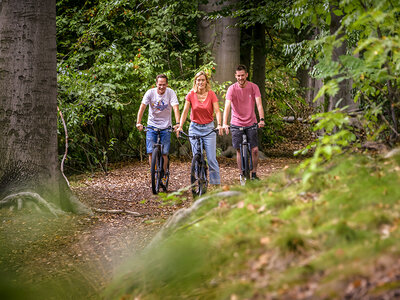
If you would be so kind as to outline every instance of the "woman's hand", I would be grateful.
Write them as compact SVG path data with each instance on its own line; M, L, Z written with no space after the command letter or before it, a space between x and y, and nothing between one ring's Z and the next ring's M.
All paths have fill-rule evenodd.
M218 125L216 129L218 130L218 133L220 136L223 135L223 131L224 131L222 126L220 125Z

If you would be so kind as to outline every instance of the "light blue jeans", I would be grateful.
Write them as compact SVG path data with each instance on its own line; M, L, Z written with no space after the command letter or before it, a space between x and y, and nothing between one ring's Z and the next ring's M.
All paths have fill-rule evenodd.
M209 168L209 172L210 184L220 184L220 177L219 166L216 157L216 137L217 133L214 132L206 137L202 138L202 142L206 151L207 160ZM192 121L189 128L189 135L203 135L207 134L214 129L214 124L213 122L206 124L198 124ZM197 153L197 139L190 139L192 150L193 156ZM203 147L201 150L203 151Z

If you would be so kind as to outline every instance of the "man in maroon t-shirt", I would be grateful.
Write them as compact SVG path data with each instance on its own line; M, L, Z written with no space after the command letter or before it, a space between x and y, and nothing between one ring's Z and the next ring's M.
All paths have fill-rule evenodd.
M238 65L235 75L237 82L229 87L227 92L223 117L223 127L227 135L229 132L228 117L232 107L231 118L232 146L237 150L237 162L239 170L241 171L240 149L240 145L242 142L242 132L234 127L244 127L251 126L257 123L255 111L255 104L257 107L260 119L258 126L263 127L265 126L264 117L264 113L260 91L257 85L247 80L248 75L246 66L242 65ZM247 133L248 139L252 152L253 168L251 178L254 179L259 179L256 175L257 169L259 152L258 151L258 143L257 130L248 130Z

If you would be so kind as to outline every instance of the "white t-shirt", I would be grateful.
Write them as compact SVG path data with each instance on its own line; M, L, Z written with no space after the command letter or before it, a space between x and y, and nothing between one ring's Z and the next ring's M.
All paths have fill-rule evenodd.
M176 94L172 89L167 87L167 88L164 94L160 95L157 92L157 88L152 88L146 92L143 98L142 103L149 106L149 111L147 125L156 127L162 129L166 128L172 125L171 122L171 116L172 106L179 104Z

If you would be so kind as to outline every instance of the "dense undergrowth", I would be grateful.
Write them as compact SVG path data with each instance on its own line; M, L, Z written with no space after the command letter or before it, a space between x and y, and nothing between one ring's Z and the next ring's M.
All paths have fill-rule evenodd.
M361 298L366 295L375 295L391 293L399 287L399 281L394 274L399 261L400 188L400 155L389 158L373 157L367 154L340 155L325 166L325 170L316 176L312 187L304 190L300 175L293 169L286 170L263 181L255 183L244 188L236 187L244 195L229 199L215 198L204 206L184 225L156 247L150 249L124 266L124 275L117 279L108 291L107 298L117 299L314 299Z

